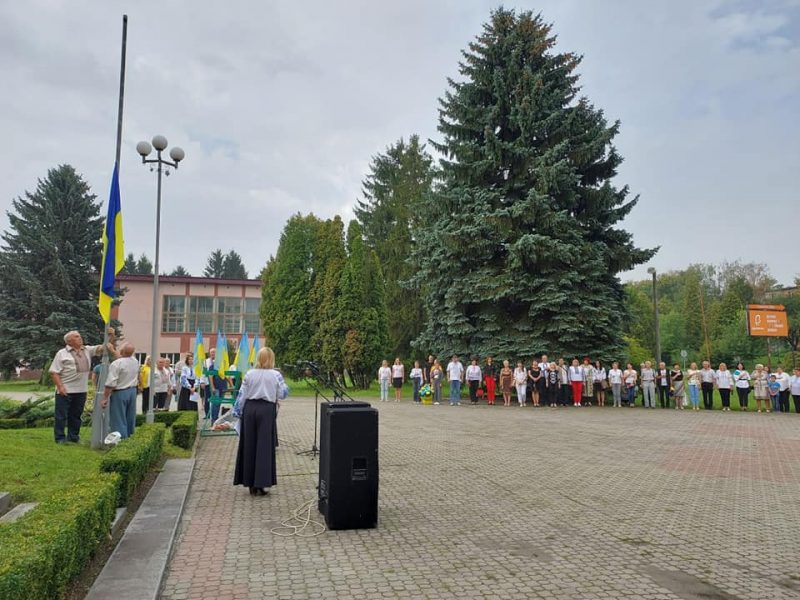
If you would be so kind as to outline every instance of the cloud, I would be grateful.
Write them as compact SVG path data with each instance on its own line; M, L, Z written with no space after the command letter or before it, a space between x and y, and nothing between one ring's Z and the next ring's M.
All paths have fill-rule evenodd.
M285 220L296 211L350 217L371 157L402 136L437 137L437 98L446 90L446 77L456 75L460 52L474 37L496 4L482 0L390 3L364 1L283 3L231 1L221 4L144 1L118 3L35 1L0 5L0 57L5 91L0 96L0 127L8 141L0 152L0 208L8 210L12 198L34 188L47 169L66 161L82 172L99 198L106 198L113 160L121 10L130 14L122 169L123 208L128 250L153 254L156 178L139 163L134 144L159 132L187 151L186 161L164 184L162 256L165 271L181 264L199 274L211 248L237 249L254 275L275 250ZM537 5L559 36L559 50L580 52L583 92L612 119L623 121L617 144L626 160L617 179L643 198L626 222L639 245L663 247L652 263L660 270L736 258L767 262L781 282L789 282L797 270L789 216L797 210L796 167L800 162L797 110L800 100L800 12L797 1L644 3L634 0L606 3L549 0ZM644 276L643 267L625 277Z

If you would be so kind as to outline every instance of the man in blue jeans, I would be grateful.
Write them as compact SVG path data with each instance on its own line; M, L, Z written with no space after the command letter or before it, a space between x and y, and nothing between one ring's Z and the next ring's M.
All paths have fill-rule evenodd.
M124 440L134 434L135 426L137 388L139 381L139 362L133 357L134 347L131 343L123 343L120 349L120 357L110 364L104 390L104 394L101 405L104 410L110 403L110 430L118 432Z
M51 364L49 371L56 387L55 400L54 436L56 443L79 442L80 436L81 419L86 399L92 357L102 354L102 345L84 346L82 338L78 331L70 331L64 335L65 347L57 352ZM65 437L65 426L68 430Z
M457 355L453 355L452 359L449 363L446 369L450 386L450 405L460 405L460 389L465 370Z

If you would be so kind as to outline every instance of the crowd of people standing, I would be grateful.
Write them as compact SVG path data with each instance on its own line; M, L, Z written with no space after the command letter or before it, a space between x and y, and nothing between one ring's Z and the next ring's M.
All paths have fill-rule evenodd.
M667 408L699 410L702 397L702 407L707 410L714 409L714 392L720 396L722 411L731 411L731 397L735 393L741 411L748 411L753 393L757 412L790 412L790 398L794 401L795 412L800 413L800 367L791 376L779 365L774 372L758 363L751 373L740 361L732 371L724 362L713 369L709 361L703 361L700 367L694 361L684 370L679 363L669 367L663 362L654 365L650 360L640 364L638 370L630 363L623 365L615 361L607 369L601 360L573 359L569 365L563 357L551 362L546 354L531 361L529 367L519 360L513 369L509 360L504 360L501 367L489 356L481 365L478 358L472 358L466 368L457 355L453 355L445 367L432 355L422 364L416 360L408 376L412 384L413 401L420 404L423 396L430 392L434 406L441 404L443 384L449 382L449 405L461 405L461 385L467 385L470 404L477 404L485 398L487 405L494 405L501 396L504 406L511 406L513 396L518 406L548 406L554 408L561 406L605 406L608 400L613 407L635 407L639 397L644 408ZM391 366L384 360L378 371L381 401L389 402L389 387L394 388L394 402L400 402L406 378L405 367L399 357Z

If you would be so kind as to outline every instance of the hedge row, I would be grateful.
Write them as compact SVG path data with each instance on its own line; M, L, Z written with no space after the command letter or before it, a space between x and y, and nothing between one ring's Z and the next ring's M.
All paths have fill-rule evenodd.
M27 427L27 423L24 419L14 418L7 418L3 419L0 419L0 429L21 429Z
M119 475L103 473L85 479L45 501L13 524L0 525L0 598L8 600L24 600L62 597L70 581L80 573L99 545L109 534L117 502Z
M164 423L168 428L172 426L175 421L180 417L180 415L188 411L168 412L154 412L154 422L159 423ZM145 424L146 418L145 414L136 415L136 425L139 426ZM197 415L197 411L191 411L196 415Z
M117 506L125 506L138 485L143 479L152 465L158 461L162 453L165 430L165 426L162 422L137 427L133 436L123 441L105 454L100 463L100 472L118 473L120 477L118 487Z
M172 424L172 443L175 445L185 449L191 449L195 441L197 432L198 414L194 411L182 411L184 412L174 413L180 415L178 419Z

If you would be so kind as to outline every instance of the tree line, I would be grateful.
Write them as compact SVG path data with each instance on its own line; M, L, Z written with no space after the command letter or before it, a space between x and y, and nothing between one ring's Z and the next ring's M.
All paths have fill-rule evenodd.
M202 277L229 279L248 279L248 274L241 257L236 251L232 250L224 254L221 249L215 249L210 253ZM121 273L136 275L153 275L153 264L144 253L137 259L133 253L128 253ZM163 273L171 276L191 276L190 272L181 264L168 273Z

